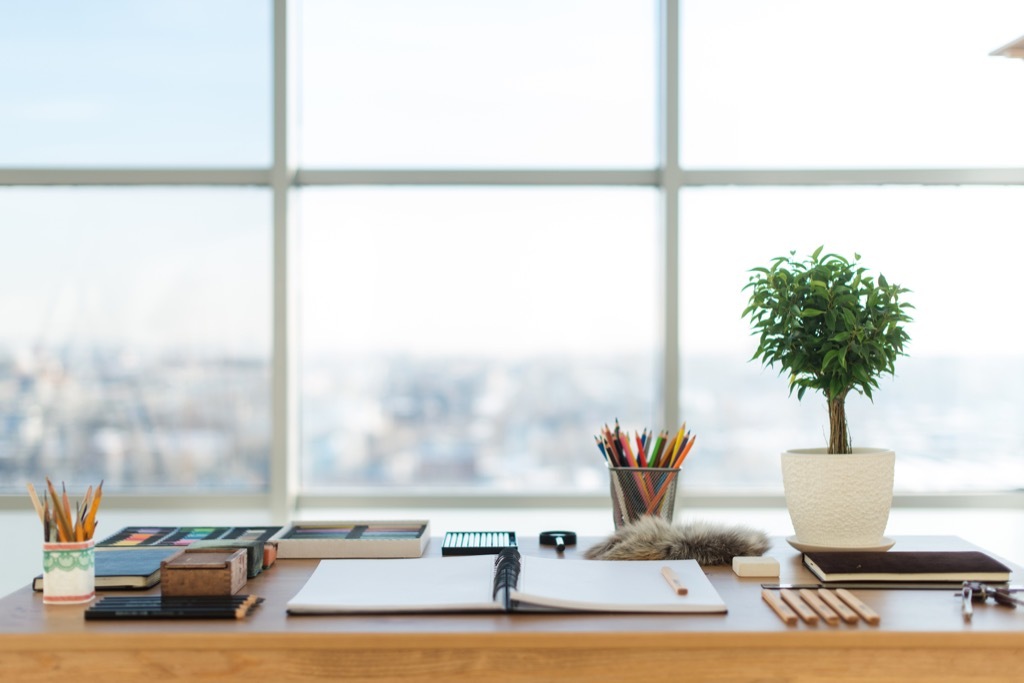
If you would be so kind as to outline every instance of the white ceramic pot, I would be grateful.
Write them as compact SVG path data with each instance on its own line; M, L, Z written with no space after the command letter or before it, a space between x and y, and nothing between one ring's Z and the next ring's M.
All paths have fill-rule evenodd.
M827 454L826 448L788 450L782 454L782 472L787 505L795 533L795 540L804 545L843 548L868 548L882 545L892 501L895 457L894 451L874 448L854 448L852 454Z

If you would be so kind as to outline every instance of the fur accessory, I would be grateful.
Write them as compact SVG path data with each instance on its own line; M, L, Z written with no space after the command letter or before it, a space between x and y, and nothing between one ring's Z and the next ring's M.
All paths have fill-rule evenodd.
M701 565L715 565L730 564L734 556L761 556L771 545L765 532L738 525L729 526L703 521L697 521L682 525L673 525L660 517L646 516L620 528L606 540L587 549L584 555L587 559L612 560L665 560L694 559Z

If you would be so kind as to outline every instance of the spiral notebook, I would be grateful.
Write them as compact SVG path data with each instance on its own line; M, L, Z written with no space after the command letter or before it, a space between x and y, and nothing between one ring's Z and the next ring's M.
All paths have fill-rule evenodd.
M290 614L558 611L563 612L724 613L727 607L698 564L692 560L660 561L596 561L522 556L514 549L507 549L496 555L477 555L407 559L363 560L322 560L305 585L286 606ZM678 595L662 574L662 567L670 567L687 590L686 595Z

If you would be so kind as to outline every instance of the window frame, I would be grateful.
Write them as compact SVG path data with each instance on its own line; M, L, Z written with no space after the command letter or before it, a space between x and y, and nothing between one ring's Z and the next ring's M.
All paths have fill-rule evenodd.
M1024 185L1024 168L756 170L683 170L679 160L680 54L680 0L659 0L658 78L660 99L657 105L660 166L652 169L535 169L509 170L395 169L307 170L296 168L294 127L296 102L295 55L298 4L293 0L273 0L272 162L270 168L0 168L0 186L261 186L273 191L272 427L269 489L263 494L119 495L114 508L181 509L269 509L273 518L283 523L300 510L346 507L371 509L523 507L594 508L606 506L605 494L528 495L405 490L362 494L349 491L335 495L304 494L299 488L300 457L296 274L297 249L291 195L295 188L318 186L544 186L567 187L642 186L658 190L661 204L660 244L663 254L660 304L662 320L659 376L664 381L656 388L657 421L675 425L680 419L679 249L681 192L684 188L717 186L912 185ZM906 507L1024 507L1024 492L998 491L990 493L897 494L894 505ZM711 508L782 507L782 493L761 495L687 492L688 506ZM0 495L0 509L21 509L22 496Z

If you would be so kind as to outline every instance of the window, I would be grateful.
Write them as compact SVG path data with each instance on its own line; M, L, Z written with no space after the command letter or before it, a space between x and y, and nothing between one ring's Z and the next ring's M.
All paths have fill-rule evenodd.
M0 78L5 96L0 104L0 167L228 167L270 164L271 67L269 3L240 0L158 0L142 3L120 0L84 4L73 0L41 0L29 3L4 3L0 25Z
M688 493L779 493L778 451L808 444L824 429L824 410L813 397L789 398L784 380L748 361L755 345L741 314L746 270L790 249L861 252L866 265L911 288L917 309L909 351L871 405L856 396L849 404L853 437L896 448L898 491L935 492L1023 488L1020 382L1024 369L1011 307L1024 180L1024 139L1014 116L1024 104L1021 62L986 56L1024 31L1024 7L1014 0L867 2L776 0L553 0L510 3L320 0L110 2L86 9L65 0L42 0L0 8L0 393L0 493L15 493L46 475L138 491L250 494L283 509L297 490L300 504L397 496L607 495L607 478L591 435L616 417L631 430L689 425L701 436L683 479Z
M883 377L873 403L857 393L848 398L848 420L855 445L892 447L897 453L895 489L907 492L994 489L993 472L998 472L1000 487L1024 488L1024 466L1018 454L1024 442L1024 428L1014 416L1024 413L1024 403L1014 389L1024 378L1024 356L1015 340L1017 321L1005 292L1012 289L1023 239L1017 209L1024 200L1024 189L1017 187L869 187L822 187L696 188L683 191L681 270L686 275L681 288L683 375L681 402L685 416L702 427L701 459L694 458L687 473L692 485L702 488L757 488L779 476L774 454L789 448L826 445L828 425L827 406L819 394L808 393L801 402L788 397L787 379L748 360L756 347L747 320L738 317L746 305L746 270L794 249L806 256L821 243L841 254L861 253L865 267L913 290L906 298L915 305L908 356L897 360L895 378ZM985 468L977 467L978 452L984 452ZM906 237L893 239L894 230L908 230Z
M24 479L41 483L46 475L70 481L106 482L107 489L263 491L268 483L270 396L270 243L268 193L262 189L25 188L0 190L0 215L4 216L4 247L0 252L0 318L6 321L0 341L0 464L6 486Z
M691 0L682 2L682 159L684 167L708 169L748 169L1021 167L1024 145L1016 113L1024 106L1024 88L1020 87L1020 62L987 55L1024 31L1024 6L1013 0L946 1L912 0L817 1L813 0Z
M595 489L607 483L598 451L588 441L595 425L618 416L629 424L643 424L652 412L656 311L655 195L650 189L433 188L303 189L302 212L303 486L313 490L328 486L487 487L511 492Z
M445 0L426 3L415 0L306 0L301 7L301 164L312 168L651 168L656 164L656 2L617 0L568 1L520 0L513 4Z

